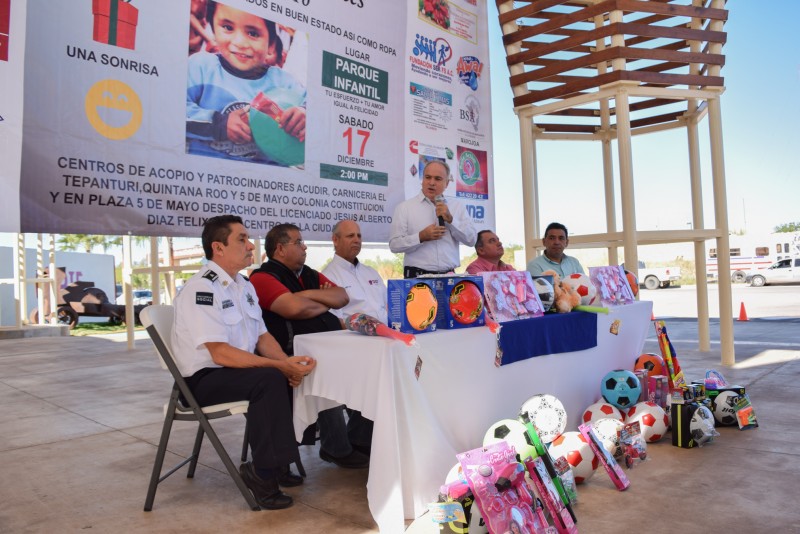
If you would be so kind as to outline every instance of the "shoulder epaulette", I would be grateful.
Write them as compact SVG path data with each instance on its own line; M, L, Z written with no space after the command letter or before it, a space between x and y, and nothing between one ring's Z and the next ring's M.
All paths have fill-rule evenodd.
M216 272L212 270L208 270L202 277L207 279L211 281L211 282L215 282L218 278L219 276Z

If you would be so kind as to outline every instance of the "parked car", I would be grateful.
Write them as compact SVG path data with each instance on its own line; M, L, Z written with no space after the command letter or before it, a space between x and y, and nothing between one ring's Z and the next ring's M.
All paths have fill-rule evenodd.
M135 289L132 291L133 305L151 305L153 301L152 295L152 291L145 289ZM121 305L125 305L125 297L124 293L116 298L116 304Z
M753 271L748 274L746 280L751 286L758 287L774 283L800 283L800 257L782 259L767 268Z
M657 267L649 267L642 261L638 261L638 279L641 287L651 290L673 286L678 287L681 276L681 270L679 266Z

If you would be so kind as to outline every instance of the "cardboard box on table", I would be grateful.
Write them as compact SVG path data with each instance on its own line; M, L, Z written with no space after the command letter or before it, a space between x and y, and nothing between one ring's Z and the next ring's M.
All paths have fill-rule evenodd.
M438 303L437 324L437 328L444 329L455 329L485 326L485 310L483 307L480 313L476 320L471 323L467 324L458 321L453 315L450 306L450 298L455 287L461 282L471 282L477 286L483 299L484 291L484 284L482 276L462 275L455 275L451 276L430 278L433 282L436 292Z
M441 305L437 305L437 316L424 330L416 330L409 322L406 313L406 299L409 292L416 284L421 283L429 286L435 298L437 294L433 279L427 278L425 279L404 279L388 280L387 285L388 309L388 322L390 327L405 333L417 334L427 332L435 331L438 326L438 318L441 313Z
M136 29L138 22L138 9L125 0L92 0L92 12L94 17L93 26L93 40L103 43L129 49L135 49Z

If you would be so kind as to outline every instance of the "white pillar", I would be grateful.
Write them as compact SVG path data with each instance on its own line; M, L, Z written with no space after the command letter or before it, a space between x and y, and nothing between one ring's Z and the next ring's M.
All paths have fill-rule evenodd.
M638 260L637 237L633 175L629 101L627 88L623 85L617 91L615 99L618 153L620 172L620 182L624 252L626 269L632 272L638 277Z
M521 162L523 205L523 220L525 236L525 247L526 263L532 260L535 255L535 244L537 239L541 239L539 227L538 180L536 166L536 150L532 120L521 113L518 117L519 121L521 145Z
M135 317L133 305L132 282L132 239L129 233L123 236L123 263L122 276L123 292L125 296L125 310L126 332L127 348L131 351L134 347L134 339Z

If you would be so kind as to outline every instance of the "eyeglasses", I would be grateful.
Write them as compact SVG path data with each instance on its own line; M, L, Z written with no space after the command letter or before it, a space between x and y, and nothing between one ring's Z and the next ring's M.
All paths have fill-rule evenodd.
M285 243L288 245L293 245L304 246L305 244L304 240L300 239L296 240L298 241L293 242L289 242Z

